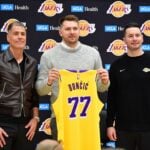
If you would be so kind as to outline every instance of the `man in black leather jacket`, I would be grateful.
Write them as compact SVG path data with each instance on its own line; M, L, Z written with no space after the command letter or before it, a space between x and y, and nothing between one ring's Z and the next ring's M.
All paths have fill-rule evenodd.
M21 22L17 21L10 24L8 28L7 40L9 44L9 49L5 52L0 54L0 150L21 150L19 149L26 150L33 150L34 148L32 141L36 131L37 125L39 121L38 100L38 96L36 92L34 87L34 83L36 78L37 70L37 64L36 60L24 52L24 48L26 44L26 28Z

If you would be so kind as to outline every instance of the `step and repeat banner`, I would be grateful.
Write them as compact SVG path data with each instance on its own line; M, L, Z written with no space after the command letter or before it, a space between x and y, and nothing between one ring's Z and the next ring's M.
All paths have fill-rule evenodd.
M141 29L144 35L144 42L142 46L144 51L150 51L150 2L135 0L137 1L124 1L102 0L48 0L1 0L0 3L0 52L5 51L9 45L6 40L6 34L8 25L15 20L18 20L24 23L27 27L27 40L26 51L36 58L39 62L41 56L43 52L55 46L61 39L58 33L59 28L58 23L59 18L65 15L70 14L74 14L79 17L80 21L80 41L93 47L99 51L101 55L103 62L104 67L109 70L111 63L116 59L126 53L126 47L122 39L122 31L125 25L130 22L137 22L141 27ZM37 142L44 138L50 137L51 131L49 126L50 122L50 110L49 97L45 96L40 98L40 112L41 120L39 126L38 133L36 141ZM102 97L102 101L106 102L106 98L105 93Z

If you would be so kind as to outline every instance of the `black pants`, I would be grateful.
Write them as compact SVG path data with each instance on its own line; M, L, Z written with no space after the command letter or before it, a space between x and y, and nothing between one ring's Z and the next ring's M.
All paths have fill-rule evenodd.
M0 123L0 127L4 129L7 133L9 137L5 138L6 144L3 148L0 148L0 150L33 150L35 149L34 145L32 141L28 141L26 137L26 132L27 134L28 129L25 129L25 125L27 124L24 123Z
M117 140L116 145L117 147L124 148L126 150L150 150L150 132L132 132L128 131L130 132L124 131L117 131Z
M50 124L52 135L52 139L57 140L57 129L56 118L51 118L51 123Z

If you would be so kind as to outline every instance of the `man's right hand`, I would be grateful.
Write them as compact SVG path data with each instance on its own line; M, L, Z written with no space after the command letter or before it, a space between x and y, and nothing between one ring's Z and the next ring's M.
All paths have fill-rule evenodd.
M109 140L116 141L117 140L116 129L113 127L108 127L107 130L107 135L109 139Z
M58 79L59 77L59 71L55 68L54 68L50 70L48 76L48 80L47 84L50 85L52 85L54 81Z
M1 149L4 145L6 145L5 137L8 137L8 135L1 127L0 130L0 145Z

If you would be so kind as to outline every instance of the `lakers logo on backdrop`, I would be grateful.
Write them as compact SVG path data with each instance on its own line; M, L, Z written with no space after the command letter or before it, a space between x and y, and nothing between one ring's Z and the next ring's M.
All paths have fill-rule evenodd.
M57 3L53 0L47 0L43 2L38 10L39 13L43 13L45 15L49 17L56 16L54 15L59 14L63 12L63 10L62 5L64 4L58 3Z
M131 5L129 4L125 4L124 2L120 1L114 1L116 2L112 3L107 11L107 14L112 14L114 17L119 18L124 16L125 15L129 14L131 11Z
M150 20L148 20L144 22L141 27L141 31L145 34L143 35L150 37Z
M111 43L110 44L107 50L107 52L111 52L116 56L120 56L124 54L127 50L126 44L122 41L122 40L119 39L115 40Z
M51 39L48 39L44 41L40 47L38 51L41 52L43 52L54 47L57 43L55 40Z
M1 29L1 32L7 32L8 26L12 23L19 20L12 18L8 20L4 23L4 24Z
M95 32L96 31L95 24L90 24L88 21L84 20L80 20L79 22L80 32L80 36L83 37L88 36L86 35L91 34Z
M39 131L41 131L48 135L51 135L51 130L50 125L51 121L49 117L48 119L44 120L41 125L39 129Z

